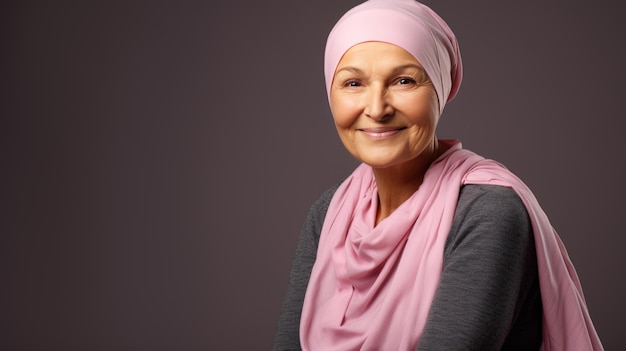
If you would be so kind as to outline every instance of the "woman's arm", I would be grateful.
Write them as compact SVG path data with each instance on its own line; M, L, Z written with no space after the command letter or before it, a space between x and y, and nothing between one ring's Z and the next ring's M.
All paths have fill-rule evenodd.
M512 189L488 185L468 185L462 188L453 224L445 249L443 270L439 287L435 297L417 350L537 350L541 343L541 302L538 285L536 256L532 230L525 207Z

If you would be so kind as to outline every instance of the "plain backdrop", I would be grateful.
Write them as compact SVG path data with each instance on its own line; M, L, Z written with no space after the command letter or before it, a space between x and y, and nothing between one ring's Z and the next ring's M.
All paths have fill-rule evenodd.
M322 63L326 35L339 16L360 1L320 1L118 1L3 1L0 7L1 62L0 187L0 350L267 350L271 347L298 233L309 206L324 190L347 176L356 165L336 137L324 90ZM625 114L624 22L621 1L512 1L478 0L474 1L427 1L451 26L459 38L466 74L458 97L446 107L438 129L439 137L460 139L466 148L504 163L531 187L566 245L582 281L591 316L607 350L626 349L624 326L626 286L624 279L625 212L623 121Z

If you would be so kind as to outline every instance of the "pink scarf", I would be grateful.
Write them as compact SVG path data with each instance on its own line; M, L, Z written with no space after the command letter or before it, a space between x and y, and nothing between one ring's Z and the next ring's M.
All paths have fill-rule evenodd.
M458 141L447 141L453 145L430 166L420 188L392 214L374 227L377 204L377 189L371 167L363 164L356 169L337 190L329 206L321 234L317 256L306 293L301 320L300 336L303 350L416 350L440 279L445 241L451 227L460 189L463 184L491 184L513 188L524 203L531 219L536 245L543 310L543 347L545 351L568 350L603 350L589 315L580 283L563 245L531 191L514 175L501 165L463 149Z

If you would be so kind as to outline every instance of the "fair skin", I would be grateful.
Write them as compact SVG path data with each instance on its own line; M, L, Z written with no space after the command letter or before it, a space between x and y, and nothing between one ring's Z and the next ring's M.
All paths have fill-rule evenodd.
M376 224L386 218L418 189L429 166L443 151L436 138L435 131L440 113L436 93L427 75L417 60L405 50L395 45L382 42L364 42L351 47L341 59L335 71L330 93L330 106L339 136L347 150L356 158L372 167L378 190L379 202Z

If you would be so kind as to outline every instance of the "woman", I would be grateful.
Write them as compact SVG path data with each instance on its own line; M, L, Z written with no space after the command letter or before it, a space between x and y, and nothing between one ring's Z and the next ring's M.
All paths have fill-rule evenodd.
M302 231L273 349L278 350L539 350L602 350L601 345L588 313L578 278L562 244L530 190L503 166L463 149L457 140L438 140L434 132L445 105L458 92L462 75L462 63L456 40L448 25L428 7L412 0L369 0L348 11L337 23L328 37L325 55L325 77L330 106L339 136L348 151L362 163L346 180L324 193L311 209Z

